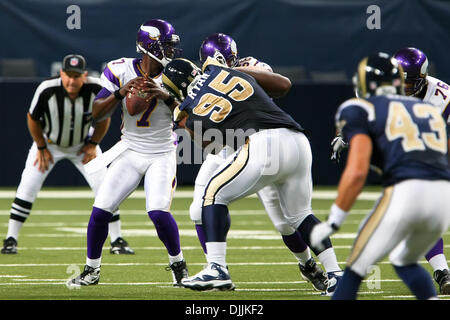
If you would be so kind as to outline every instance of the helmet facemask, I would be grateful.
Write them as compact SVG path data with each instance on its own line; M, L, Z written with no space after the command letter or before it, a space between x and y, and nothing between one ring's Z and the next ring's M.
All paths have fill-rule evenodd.
M174 34L173 34L171 40L162 41L158 39L149 44L146 49L141 41L137 43L137 51L147 55L154 59L160 63L165 66L173 59L181 55L182 49L177 48L180 42L179 36Z
M409 85L407 87L405 84L405 94L409 96L416 96L420 94L424 88L427 82L426 79L426 74L424 77L420 76L412 78L406 78L404 83Z

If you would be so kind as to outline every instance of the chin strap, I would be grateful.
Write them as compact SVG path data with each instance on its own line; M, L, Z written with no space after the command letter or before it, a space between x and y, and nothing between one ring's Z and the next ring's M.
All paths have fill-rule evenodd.
M147 55L154 59L163 65L164 68L168 63L172 61L172 59L170 59L164 56L162 59L160 59L138 44L136 46L137 52L146 54ZM165 52L164 51L160 43L158 43L161 52Z
M422 84L421 84L419 88L419 89L412 95L416 97L420 95L425 88L427 84L427 80L424 78L422 82L424 83Z

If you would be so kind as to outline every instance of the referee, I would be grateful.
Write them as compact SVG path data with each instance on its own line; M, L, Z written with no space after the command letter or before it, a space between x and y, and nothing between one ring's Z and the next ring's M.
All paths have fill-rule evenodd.
M106 167L97 174L88 175L83 166L102 152L98 145L106 134L110 124L110 118L94 124L91 117L93 101L96 95L101 89L100 79L87 76L85 59L80 55L71 54L64 57L60 76L43 81L36 90L27 116L27 123L31 136L34 141L29 151L25 166L11 209L7 235L1 251L2 254L17 254L17 247L19 231L31 212L32 205L46 178L58 161L67 159L71 161L84 177L92 189L96 193L106 171ZM121 237L120 218L118 210L109 224L109 230L111 242L111 253L134 254L133 250L129 248L127 242Z

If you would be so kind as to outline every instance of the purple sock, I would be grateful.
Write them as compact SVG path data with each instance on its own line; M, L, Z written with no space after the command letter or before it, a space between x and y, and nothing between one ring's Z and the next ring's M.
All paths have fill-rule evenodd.
M112 217L112 213L106 211L95 207L93 207L88 226L87 231L87 257L90 259L97 259L101 257L103 245L108 235L109 227L109 223Z
M287 247L294 253L298 253L302 252L307 249L307 245L304 241L299 232L296 230L293 234L289 235L282 235L282 238Z
M168 212L157 210L147 212L150 218L154 224L159 238L163 243L167 249L169 255L174 256L178 255L181 251L180 245L179 232L177 224L175 220L172 215Z
M199 241L202 247L205 254L207 253L206 242L206 238L205 233L203 227L203 225L199 224L197 224L195 225Z
M443 240L441 237L436 244L433 247L425 256L425 257L427 260L428 261L435 256L439 254L443 254L444 250L444 247Z

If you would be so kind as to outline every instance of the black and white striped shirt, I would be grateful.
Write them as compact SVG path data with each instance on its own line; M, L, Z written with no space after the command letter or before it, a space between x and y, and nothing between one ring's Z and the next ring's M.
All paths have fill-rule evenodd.
M50 143L63 147L68 147L82 143L89 133L89 129L92 123L92 107L95 96L102 89L100 79L91 77L87 77L86 81L82 87L76 99L72 102L63 86L61 78L57 77L42 82L37 88L30 106L29 113L34 120L41 122L44 131Z

